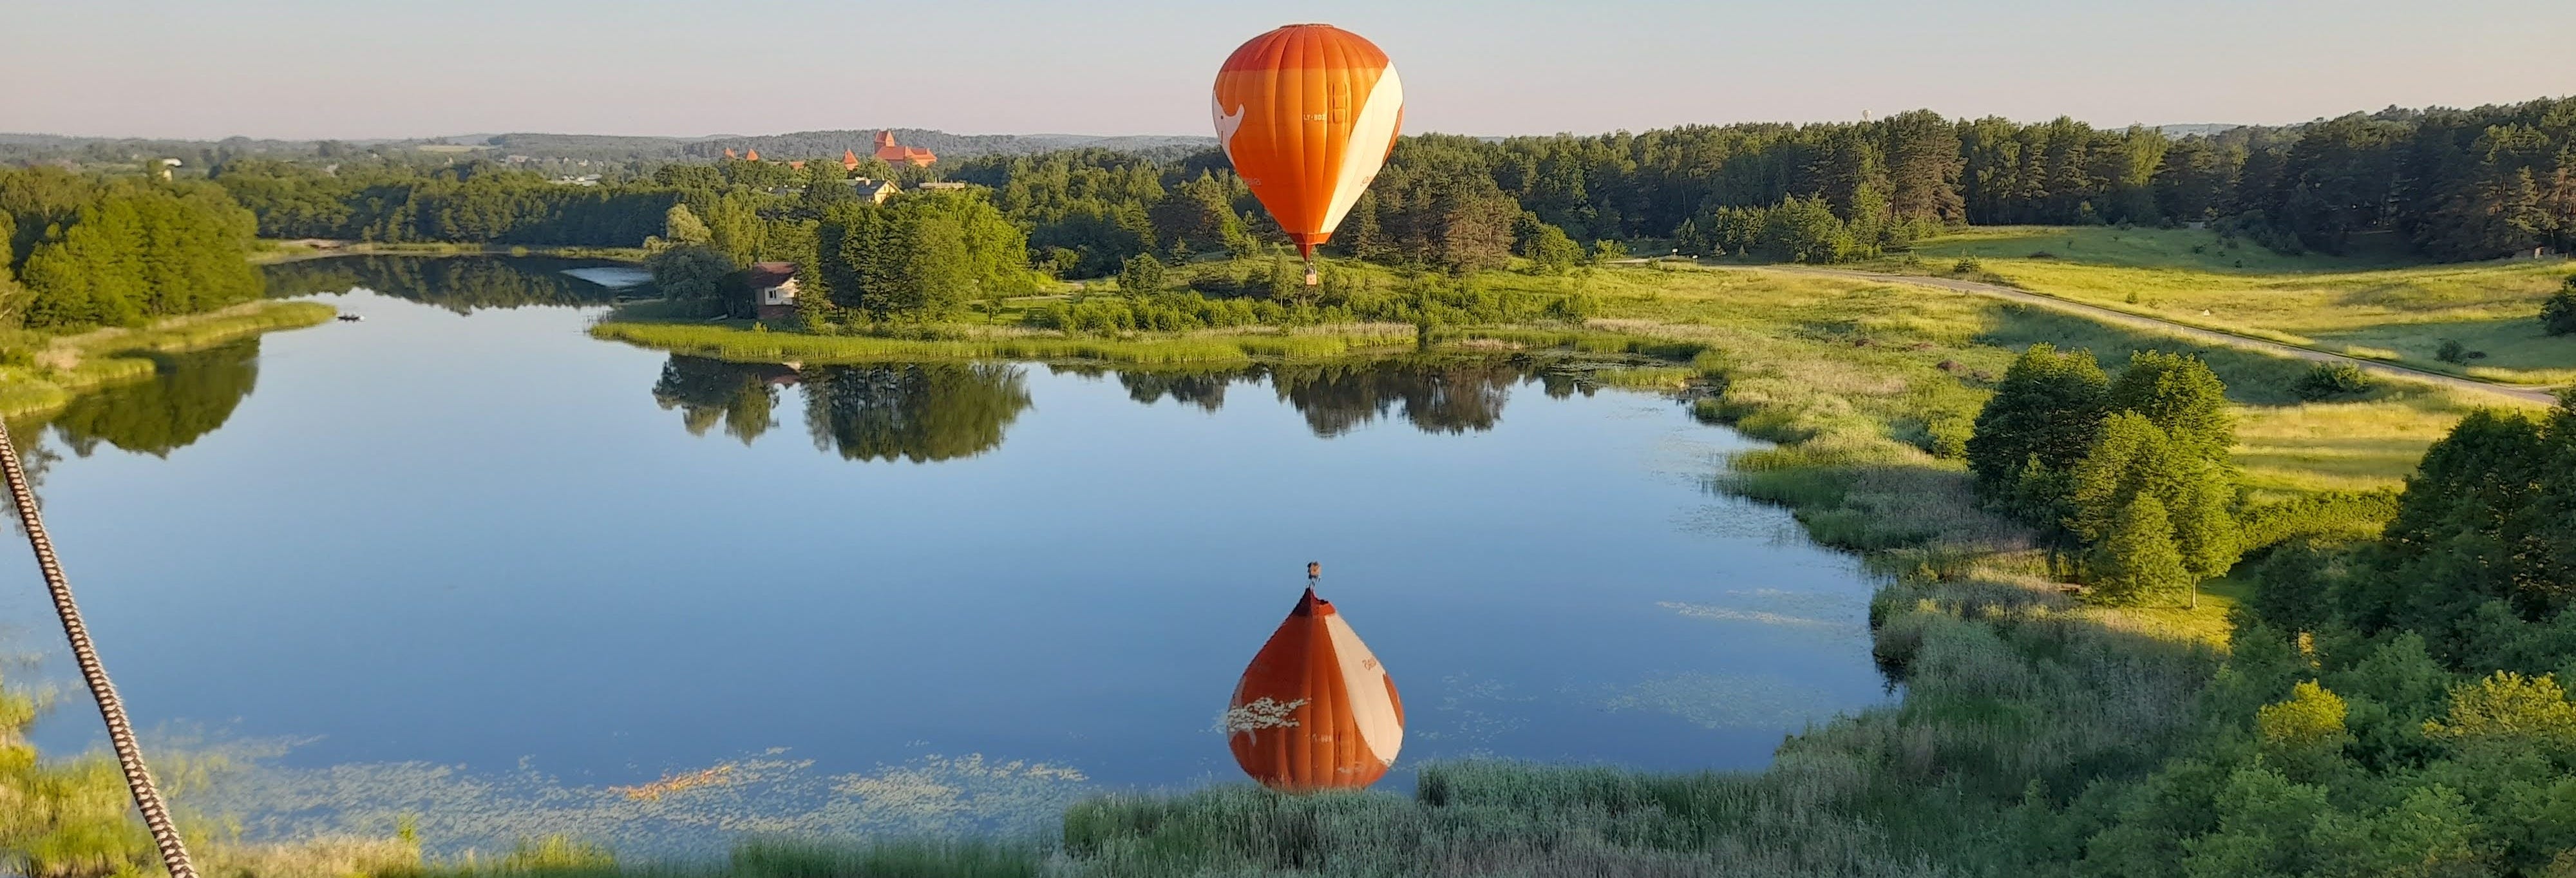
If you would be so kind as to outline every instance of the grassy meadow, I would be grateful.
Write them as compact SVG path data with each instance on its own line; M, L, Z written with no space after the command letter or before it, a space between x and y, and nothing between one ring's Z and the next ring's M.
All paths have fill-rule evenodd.
M2353 256L2283 255L2205 230L2027 227L1977 228L1920 243L1914 252L1929 268L1940 269L1967 255L1977 258L1984 270L2024 289L2190 325L2435 371L2515 384L2556 385L2576 382L2576 338L2545 336L2536 318L2544 300L2576 271L2576 262L2559 259L2432 265L2408 264L2383 242L2361 244ZM2446 341L2459 343L2465 355L2456 363L2439 358Z

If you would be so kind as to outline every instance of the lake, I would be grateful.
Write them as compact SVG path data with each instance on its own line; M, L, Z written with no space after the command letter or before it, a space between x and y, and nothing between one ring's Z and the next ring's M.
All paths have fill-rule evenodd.
M90 396L33 433L46 513L109 669L153 742L231 761L182 805L239 815L251 837L390 829L407 813L433 848L491 847L549 830L592 835L631 851L704 851L734 831L832 833L1034 828L1085 794L1240 781L1216 722L1243 667L1299 596L1308 560L1323 563L1322 587L1390 670L1406 701L1409 729L1391 789L1427 760L1485 757L1689 770L1762 767L1785 733L1888 698L1864 631L1872 582L1853 558L1811 545L1785 513L1711 490L1728 454L1754 445L1662 395L1593 388L1578 365L1523 357L1407 357L1373 363L1147 372L997 363L792 368L677 357L587 337L612 292L562 272L596 264L539 259L350 257L271 267L276 294L312 294L362 318L170 358L156 381ZM68 697L37 731L50 752L99 745L30 562L0 562L0 649L29 654Z

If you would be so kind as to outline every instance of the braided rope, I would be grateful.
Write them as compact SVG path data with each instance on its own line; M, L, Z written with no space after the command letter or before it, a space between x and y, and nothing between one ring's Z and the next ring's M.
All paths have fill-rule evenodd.
M0 468L18 516L45 579L75 660L104 720L112 746L134 800L158 848L170 878L197 878L190 857L164 806L135 740L124 708L100 662L41 519L26 473L4 423L0 423Z

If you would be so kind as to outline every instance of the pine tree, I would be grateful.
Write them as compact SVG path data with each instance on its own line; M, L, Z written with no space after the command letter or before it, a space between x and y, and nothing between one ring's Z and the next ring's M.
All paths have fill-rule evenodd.
M2143 492L2120 509L2108 532L2091 557L2089 596L2100 604L2135 605L2187 587L2193 581L2175 544L2172 526L2163 503Z

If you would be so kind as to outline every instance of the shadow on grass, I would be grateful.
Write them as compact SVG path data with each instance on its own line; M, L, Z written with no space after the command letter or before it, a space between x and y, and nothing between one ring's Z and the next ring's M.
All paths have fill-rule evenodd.
M2312 368L2312 363L2223 345L2214 345L2143 329L2108 324L2046 308L2007 302L1994 310L1995 321L1975 339L1979 342L2018 350L2043 341L2063 348L2082 348L2092 351L2104 370L2115 374L2126 367L2130 352L2153 349L2199 356L2226 383L2230 400L2251 405L2292 405L2301 402L2291 388Z

